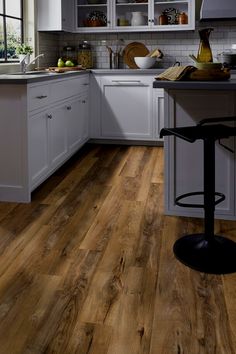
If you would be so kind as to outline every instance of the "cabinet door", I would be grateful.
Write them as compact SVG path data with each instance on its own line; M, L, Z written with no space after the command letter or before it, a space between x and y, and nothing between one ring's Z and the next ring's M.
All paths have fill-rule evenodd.
M114 2L112 20L113 18L113 27L120 31L134 31L142 31L146 29L151 26L150 9L150 1L136 2L129 1L128 3L126 2L118 0Z
M38 14L37 29L40 31L56 31L60 30L69 31L69 32L74 30L74 4L73 0L38 0L37 3L37 16Z
M106 31L111 28L112 24L111 23L111 11L113 4L113 0L106 0L98 1L100 0L94 1L76 0L76 26L79 32L102 32Z
M29 170L31 189L36 186L41 179L46 175L49 169L48 143L48 121L47 114L44 112L31 116L29 119Z
M76 151L80 147L83 142L87 140L88 136L88 96L84 95L78 99L67 104L68 118L67 122L68 130L68 146L70 153Z
M158 140L162 141L164 140L160 138L160 131L164 126L164 90L162 89L153 89L153 119L154 123L155 135L156 140Z
M75 21L74 0L62 0L62 30L70 32L73 32L75 29Z
M54 168L60 164L66 157L68 151L67 144L67 109L65 103L63 105L55 108L50 111L47 116L48 118L49 142L49 148L51 168Z
M120 77L106 78L102 79L101 116L101 137L123 139L135 139L148 140L152 139L152 86L149 81L142 77L128 77L124 76L124 78Z

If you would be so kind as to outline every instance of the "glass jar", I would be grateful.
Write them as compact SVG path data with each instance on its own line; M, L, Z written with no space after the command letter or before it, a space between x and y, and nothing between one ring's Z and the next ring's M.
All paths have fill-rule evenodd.
M92 52L90 44L86 41L84 41L79 45L78 50L78 63L80 66L81 64L83 68L88 69L93 67L93 63Z
M66 46L64 47L63 48L62 57L64 61L70 60L71 61L75 63L76 63L76 52L75 47L71 46Z

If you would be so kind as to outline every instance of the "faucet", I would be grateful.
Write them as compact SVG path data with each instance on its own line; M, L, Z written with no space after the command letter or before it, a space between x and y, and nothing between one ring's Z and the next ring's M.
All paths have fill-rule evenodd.
M20 61L21 71L24 75L26 73L27 69L31 64L35 63L36 60L41 57L44 57L44 54L43 53L38 55L31 61L29 62L31 63L26 64L26 60L25 62L27 55L27 53L21 62Z

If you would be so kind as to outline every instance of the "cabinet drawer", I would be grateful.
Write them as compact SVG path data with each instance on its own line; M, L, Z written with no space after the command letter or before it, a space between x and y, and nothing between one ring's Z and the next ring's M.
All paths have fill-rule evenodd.
M41 86L30 87L28 93L28 105L29 111L30 111L42 108L43 107L49 103L50 99L50 92L49 85L39 85Z
M53 83L51 93L51 101L54 102L69 98L73 96L76 96L87 90L88 90L89 84L89 75L83 75L82 77L64 80Z

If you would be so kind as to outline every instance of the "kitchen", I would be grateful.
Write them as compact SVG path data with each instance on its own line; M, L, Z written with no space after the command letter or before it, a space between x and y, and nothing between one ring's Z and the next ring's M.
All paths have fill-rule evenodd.
M36 33L37 54L44 53L44 57L40 58L38 66L45 67L55 65L65 46L77 46L82 40L88 40L93 49L94 71L87 82L87 73L78 74L68 73L66 78L51 79L38 78L36 82L29 82L30 90L36 90L39 96L50 95L51 102L38 101L39 107L27 100L27 92L21 92L24 85L17 85L12 91L2 81L1 97L5 97L7 104L1 108L2 115L10 110L19 118L27 113L37 121L43 111L51 115L66 103L68 114L73 110L73 104L81 111L84 106L93 108L89 130L94 144L84 144L89 135L74 137L73 116L68 116L73 124L68 137L83 140L70 146L71 154L65 154L54 173L42 176L44 183L36 176L30 203L0 202L1 218L1 267L0 294L1 298L0 353L40 353L44 352L65 353L185 353L235 353L235 274L221 276L197 272L186 267L175 259L172 250L175 240L183 234L202 230L203 224L202 219L187 217L165 215L164 207L163 144L159 137L159 128L153 117L158 113L154 107L144 134L132 137L132 130L122 136L109 135L114 124L105 131L107 120L95 120L96 117L103 119L108 108L98 100L96 85L104 87L108 97L114 97L105 87L111 87L108 80L145 80L145 87L149 87L147 99L151 106L156 99L153 95L152 82L158 73L178 61L183 65L193 64L188 54L198 52L200 28L214 27L210 40L214 55L230 49L236 38L235 20L198 23L201 2L196 2L196 29L188 31L141 31L74 33L45 31ZM125 43L142 42L152 51L158 46L165 55L156 70L145 71L127 70L122 62L123 70L110 73L107 47L122 38ZM235 240L235 220L216 219L215 230ZM15 143L27 140L27 130L24 126L22 132L26 136L19 137L16 128L10 151L2 148L7 159L3 160L5 167L12 162ZM35 156L47 155L46 141L41 146L35 145ZM13 95L24 97L23 106L12 104ZM163 92L159 93L157 109L163 110ZM0 70L6 73L8 69L12 64L0 64ZM53 119L47 118L53 133ZM138 91L136 86L132 89L126 88L128 92ZM8 131L15 126L11 120ZM30 128L41 129L37 123ZM2 136L1 141L6 143L7 137ZM38 92L38 87L48 90ZM18 167L23 162L18 158ZM83 103L89 98L89 104Z

